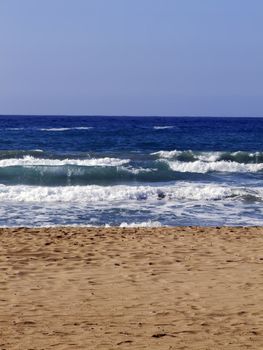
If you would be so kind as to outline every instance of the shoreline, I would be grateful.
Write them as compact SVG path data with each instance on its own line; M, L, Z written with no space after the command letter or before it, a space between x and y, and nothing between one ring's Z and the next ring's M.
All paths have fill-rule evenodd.
M37 230L42 229L40 230L67 229L83 229L108 230L123 229L132 230L136 229L149 230L156 230L163 229L168 230L173 230L177 231L181 229L185 230L186 229L202 229L206 230L211 229L218 229L216 230L225 229L263 229L263 225L203 225L186 225L178 226L180 225L172 226L114 226L102 226L80 225L62 225L58 225L36 226L0 226L0 231L5 230L22 230L20 229L27 230Z
M0 228L0 341L1 349L107 349L183 349L229 349L260 349L263 345L263 320L261 311L263 306L263 256L262 252L263 236L263 227L226 227L207 227L189 226L149 228L145 227L65 227L54 227L14 228Z

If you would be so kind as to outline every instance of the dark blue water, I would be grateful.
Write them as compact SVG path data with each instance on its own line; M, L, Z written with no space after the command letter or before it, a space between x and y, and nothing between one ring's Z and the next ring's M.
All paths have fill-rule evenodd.
M263 173L263 118L195 118L179 117L175 118L153 117L77 117L1 116L0 121L0 226L87 225L97 226L106 225L137 225L148 226L171 225L262 225L263 221L262 201L263 197L262 177Z

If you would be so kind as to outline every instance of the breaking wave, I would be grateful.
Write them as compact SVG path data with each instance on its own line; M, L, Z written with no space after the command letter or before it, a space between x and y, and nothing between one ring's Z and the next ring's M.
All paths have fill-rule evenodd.
M119 159L106 157L104 158L78 159L64 159L62 160L58 159L54 159L36 158L32 156L27 155L22 158L18 158L0 159L0 168L4 167L23 166L21 167L30 166L62 166L67 165L90 166L117 166L125 164L130 161L127 159ZM34 152L41 152L38 150Z
M106 186L91 185L87 186L64 186L53 187L37 186L25 186L21 185L13 186L0 185L0 201L30 202L43 202L84 203L88 204L102 202L107 203L117 201L125 202L128 201L176 201L180 200L189 201L217 201L230 199L256 201L263 201L263 188L259 187L252 188L238 187L234 187L212 184L207 184L199 185L192 183L185 183L183 182L173 186L130 186L126 185Z
M152 155L161 158L189 162L199 160L206 162L225 161L243 163L247 164L248 163L263 163L263 152L247 152L243 151L229 152L207 152L187 150L184 151L180 150L176 150L168 151L163 150L156 152L150 154Z
M228 161L221 161L207 162L199 160L198 161L188 162L172 161L162 160L166 162L173 171L180 172L198 173L219 172L242 173L248 172L253 173L263 170L263 163L257 164L247 164Z
M156 157L162 162L168 165L171 170L184 173L200 173L217 172L240 173L248 172L253 173L263 170L263 152L253 152L255 153L241 151L233 152L200 152L189 150L185 151L175 150L170 151L159 151L150 154Z
M124 159L112 157L103 157L99 158L93 157L87 158L79 154L75 159L73 154L65 159L61 156L49 155L41 150L29 151L20 151L0 152L0 183L7 185L41 185L45 186L72 185L89 185L96 184L105 185L123 183L129 184L165 182L172 181L192 181L201 180L206 181L211 179L211 174L227 173L238 174L245 174L245 176L252 176L257 173L259 177L263 170L263 163L241 163L234 161L230 161L222 160L212 161L211 158L204 160L184 161L176 159L175 153L173 153L174 158L164 158L152 159L148 158L138 159L132 157ZM32 155L25 155L26 152ZM205 157L203 153L201 157Z

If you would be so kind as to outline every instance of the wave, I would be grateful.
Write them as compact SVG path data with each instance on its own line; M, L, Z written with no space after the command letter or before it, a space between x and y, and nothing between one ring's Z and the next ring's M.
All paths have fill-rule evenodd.
M30 166L18 166L0 167L0 183L7 185L16 185L20 184L29 185L57 186L80 185L84 185L99 184L103 185L116 184L135 182L157 182L164 179L166 180L177 178L177 175L171 171L166 174L160 174L156 169L139 168L135 168L131 166L109 166L105 165L101 166L84 166L72 165L54 166L32 165Z
M154 126L153 129L158 130L171 129L175 127L173 126Z
M49 128L30 128L20 127L22 128L17 127L5 128L5 130L15 131L26 130L36 130L52 132L61 132L71 130L89 130L94 128L90 126L80 126L78 127L67 127Z
M257 164L247 164L225 161L211 162L209 163L201 161L190 162L168 161L163 160L163 162L166 162L170 168L174 171L184 173L198 173L203 174L211 172L239 173L248 173L246 172L254 173L263 170L263 163Z
M61 132L71 130L89 130L94 128L92 127L70 127L72 128L66 127L64 127L59 128L42 128L37 130L52 132Z
M182 161L191 161L198 160L211 161L215 161L219 159L220 157L221 152L195 152L191 150L183 151L178 150L174 150L172 151L160 151L152 153L151 154L151 155L166 159L174 159Z
M94 128L92 127L87 127L81 126L79 127L75 127L71 129L80 130L89 130Z
M215 151L217 152L207 152L187 150L176 150L168 151L163 150L156 152L150 154L159 158L170 159L188 162L199 160L206 162L225 161L243 163L263 163L263 152L247 152L243 151L229 152Z
M25 156L21 158L8 158L0 159L0 183L7 185L39 185L48 186L87 185L97 184L104 185L129 183L133 184L144 183L155 183L159 182L163 184L172 181L207 181L212 179L211 173L241 173L250 174L260 173L263 169L263 163L257 164L246 164L226 161L206 162L202 161L184 162L174 160L160 159L153 161L134 161L129 159L111 158L113 157L76 159L60 159L44 158L29 156Z
M36 158L32 156L27 155L22 158L18 158L0 159L0 167L7 167L20 166L24 167L33 166L57 166L55 167L68 165L89 166L118 166L129 163L129 159L122 159L106 157L104 158L77 159L65 159L61 160L57 159L52 159ZM34 152L41 152L38 150Z
M263 170L263 163L257 164L247 164L228 161L220 161L208 162L197 160L199 161L186 162L161 160L159 160L167 163L168 165L173 171L185 173L202 173L202 174L210 172L217 172L240 173L247 173L245 172L255 173Z
M116 202L125 203L128 201L175 201L177 204L177 201L209 201L230 200L261 201L263 200L263 187L250 188L242 187L231 187L226 185L208 184L197 184L181 182L173 186L130 186L126 185L106 186L91 185L87 186L60 186L56 187L34 186L25 186L21 185L13 186L0 185L0 202L10 201L17 202L38 202L53 203L57 202L68 203L88 204L95 203L108 203Z

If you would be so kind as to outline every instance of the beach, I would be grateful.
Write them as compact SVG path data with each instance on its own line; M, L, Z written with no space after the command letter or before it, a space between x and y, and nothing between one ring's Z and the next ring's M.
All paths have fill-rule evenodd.
M262 251L263 237L263 227L207 227L143 228L107 228L56 227L52 228L4 228L0 230L0 350L79 349L166 349L208 349L263 349L263 255Z

